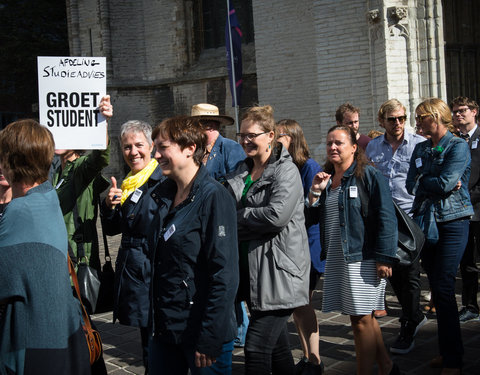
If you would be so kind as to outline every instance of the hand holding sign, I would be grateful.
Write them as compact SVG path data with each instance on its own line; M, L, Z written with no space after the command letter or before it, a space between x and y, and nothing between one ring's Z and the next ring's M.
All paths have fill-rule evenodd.
M105 202L107 206L108 207L113 210L114 209L116 205L121 203L122 190L117 188L117 183L116 178L112 176L111 178L112 184L112 186L109 191L106 197Z
M101 114L108 119L110 119L113 115L113 107L110 100L110 95L106 95L104 96L103 96L100 102L99 109Z

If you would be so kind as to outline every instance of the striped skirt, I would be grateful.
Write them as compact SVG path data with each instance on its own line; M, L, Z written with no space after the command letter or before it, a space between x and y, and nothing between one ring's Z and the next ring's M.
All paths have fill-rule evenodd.
M338 196L340 187L331 190L326 200L326 222L324 234L327 253L326 265L324 277L322 311L326 312L337 311L347 315L370 315L373 310L383 310L386 280L378 278L376 270L376 260L367 260L350 263L346 263L341 244L338 202Z

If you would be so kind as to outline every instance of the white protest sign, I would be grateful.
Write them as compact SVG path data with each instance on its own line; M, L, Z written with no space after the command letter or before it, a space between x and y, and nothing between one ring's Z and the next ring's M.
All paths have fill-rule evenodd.
M106 57L42 57L38 56L37 60L39 87L39 101L40 123L48 128L53 133L56 149L78 150L97 149L103 149L107 148L106 139L107 126L105 117L99 113L99 106L101 98L106 94Z

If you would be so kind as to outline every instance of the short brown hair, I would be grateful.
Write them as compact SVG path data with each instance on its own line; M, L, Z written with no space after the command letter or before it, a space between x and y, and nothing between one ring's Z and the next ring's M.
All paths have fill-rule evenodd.
M477 112L475 119L477 120L479 113L479 107L476 101L467 97L463 96L459 96L455 98L450 102L450 108L452 111L454 106L468 106L470 110L476 110Z
M350 102L349 104L348 102L343 104L338 107L335 114L335 118L337 122L341 123L343 122L344 114L348 112L352 113L356 113L360 116L360 108L353 106Z
M301 169L310 157L309 149L302 129L300 125L294 120L290 119L284 119L279 121L276 125L277 131L277 138L280 129L291 138L291 142L288 151L297 167Z
M180 149L182 150L191 145L195 145L196 147L193 157L194 162L198 165L201 165L204 156L206 151L207 141L207 136L201 125L200 120L187 116L178 116L163 120L162 122L155 127L152 133L152 139L155 140L160 135L171 140L173 142L179 145Z
M5 129L0 132L0 164L11 171L13 180L8 182L11 183L21 182L31 184L44 182L48 179L48 175L54 155L54 140L50 131L36 121L31 119L26 119L10 123Z

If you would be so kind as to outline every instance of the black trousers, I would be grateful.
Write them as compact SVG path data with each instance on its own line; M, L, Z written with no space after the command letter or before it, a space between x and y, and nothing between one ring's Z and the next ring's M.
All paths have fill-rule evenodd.
M420 259L418 259L410 266L402 266L397 264L392 266L392 275L389 280L402 308L402 314L400 318L400 322L407 323L417 326L423 319L424 315L420 308L420 294L421 290L420 279Z
M460 268L462 280L462 305L474 312L479 313L479 307L477 299L477 295L479 287L478 284L479 273L480 271L476 264L477 261L480 260L480 222L476 221L470 221L469 228L469 236L466 248L460 264Z

